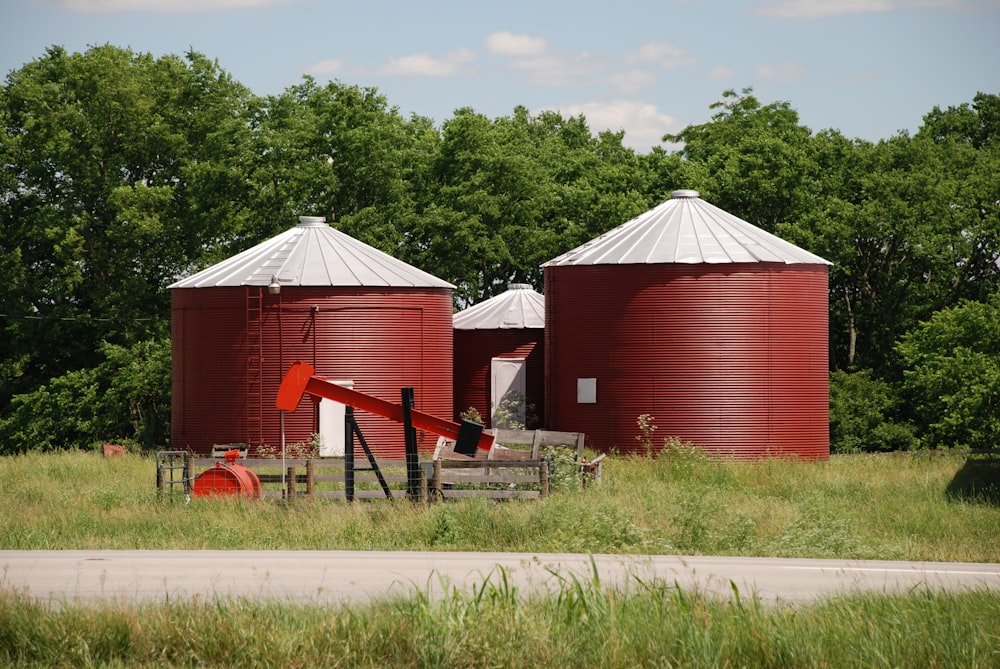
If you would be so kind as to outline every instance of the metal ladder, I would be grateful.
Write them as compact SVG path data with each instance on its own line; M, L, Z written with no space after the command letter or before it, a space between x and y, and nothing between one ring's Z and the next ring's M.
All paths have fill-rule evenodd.
M173 495L176 491L186 495L190 495L192 483L188 477L189 460L190 454L186 451L159 451L156 455L156 466L157 488L160 499L164 498L168 492Z
M263 288L246 287L246 329L247 356L245 409L246 413L246 429L245 442L249 444L260 444L263 439L263 367L264 363L263 338Z

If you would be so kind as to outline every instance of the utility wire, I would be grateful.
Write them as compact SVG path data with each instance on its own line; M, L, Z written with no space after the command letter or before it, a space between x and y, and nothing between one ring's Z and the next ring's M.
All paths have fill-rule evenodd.
M8 314L0 313L0 318L13 319L48 321L87 322L148 322L161 321L166 319L149 317L129 318L83 317L67 317L45 316Z

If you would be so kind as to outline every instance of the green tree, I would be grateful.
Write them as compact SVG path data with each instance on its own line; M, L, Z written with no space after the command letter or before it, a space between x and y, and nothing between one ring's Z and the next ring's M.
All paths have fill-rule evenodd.
M963 104L943 111L936 107L926 117L915 138L931 141L946 158L941 177L956 183L949 204L951 226L946 239L936 239L934 243L945 242L952 251L954 271L948 294L952 303L963 298L983 301L1000 286L1000 170L1000 96L978 93L971 104Z
M666 140L684 141L683 157L693 185L712 202L833 262L830 272L831 363L834 369L872 368L885 378L899 379L899 366L893 348L899 337L935 311L965 298L980 299L996 288L998 278L1000 165L992 136L997 127L995 96L977 95L974 105L932 112L915 138L904 133L876 144L846 138L829 129L812 136L786 103L763 105L746 89L739 95L727 90L711 123L690 127Z
M779 233L785 238L817 254L833 263L830 269L830 341L831 363L833 370L856 368L859 331L863 332L869 323L865 306L872 297L866 279L869 268L859 266L859 251L865 246L857 224L857 207L861 200L860 185L865 172L864 158L872 148L869 143L845 138L839 132L825 131L816 135L810 143L810 152L823 177L817 184L818 192L811 207L804 209L799 219L780 226ZM869 363L868 349L864 348L862 358Z
M896 365L892 355L893 346L899 337L943 304L940 292L943 277L935 270L948 271L942 264L941 247L927 243L934 237L948 237L947 223L954 182L941 178L941 156L932 145L901 135L871 147L861 158L866 170L859 180L856 194L849 205L840 208L840 213L851 231L850 244L841 247L841 253L834 261L840 261L845 267L835 288L850 311L856 353L849 363L875 368L885 375Z
M830 432L831 452L838 453L876 452L909 450L917 446L913 428L903 417L902 404L896 385L874 377L870 370L861 370L851 373L838 369L831 374L830 387Z
M935 313L930 319L904 336L897 347L904 364L904 391L910 402L925 444L931 447L965 447L985 449L996 448L996 436L1000 430L1000 295L997 291L986 302L966 301Z
M229 228L247 202L247 188L236 158L249 137L246 116L250 95L212 62L196 53L158 58L107 45L72 54L59 47L49 48L44 56L9 74L0 93L0 201L0 267L7 273L0 287L0 405L5 416L12 397L47 387L51 393L60 378L76 388L90 387L82 379L101 363L100 341L128 348L167 334L170 297L164 288L180 274L201 264L201 258L230 235Z
M436 223L445 221L456 229L459 240L447 240L447 232L436 225L427 225L420 233L430 253L451 260L460 306L471 304L502 291L511 280L536 282L533 276L518 276L516 250L521 240L536 226L543 198L551 196L548 180L534 156L533 142L529 135L527 113L522 109L519 116L493 121L469 109L461 109L444 124L442 144L434 168L436 210L448 210L452 215L437 218Z
M439 139L429 120L419 117L404 119L377 90L332 82L322 87L309 77L281 94L264 99L253 116L254 149L249 178L255 190L255 220L243 245L254 243L293 226L298 215L320 215L352 236L405 260L409 252L407 231L415 206L415 190L424 182Z
M847 182L853 185L823 199L825 206L806 216L803 223L827 240L822 246L835 266L831 276L832 311L831 318L836 365L870 367L884 376L898 379L898 364L893 349L897 339L938 310L955 304L962 299L979 299L996 289L1000 251L996 197L1000 184L992 170L1000 166L988 152L952 142L932 142L921 136L911 138L903 134L870 146L860 145L852 153L855 165Z
M169 436L170 390L170 343L168 338L140 342L130 348L104 343L99 346L103 361L95 367L71 371L52 379L26 393L14 395L5 416L0 419L0 434L4 435L0 453L12 453L36 450L47 451L73 447L88 448L105 441L131 444L148 449L167 443Z
M978 92L971 103L965 103L942 110L937 105L923 119L919 134L938 142L949 139L969 144L977 150L1000 142L1000 95Z
M723 100L710 106L716 111L709 123L689 126L676 135L665 135L664 141L684 143L680 152L686 160L703 166L703 178L698 188L707 200L770 232L777 232L780 226L794 223L813 200L813 187L819 176L819 170L809 151L810 129L799 124L798 114L786 101L764 105L754 96L751 87L737 93L730 89L723 93Z
M445 266L441 275L456 284L458 306L466 306L504 291L509 282L525 282L541 287L541 263L637 215L659 199L644 192L652 180L632 150L622 146L623 134L604 132L593 138L583 116L567 119L552 111L533 116L519 106L511 116L492 120L467 108L459 110L444 124L441 147L434 165L432 191L417 234L418 244L430 256L441 258Z

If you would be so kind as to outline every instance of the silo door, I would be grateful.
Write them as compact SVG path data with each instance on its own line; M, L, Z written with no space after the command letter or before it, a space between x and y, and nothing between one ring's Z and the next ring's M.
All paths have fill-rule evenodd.
M324 457L343 457L345 453L345 430L346 408L344 404L324 398L320 401L318 410L319 416L319 456ZM347 380L335 380L336 384L353 389L353 381Z
M525 380L526 372L525 359L491 358L491 410L490 423L493 428L524 429L525 421Z

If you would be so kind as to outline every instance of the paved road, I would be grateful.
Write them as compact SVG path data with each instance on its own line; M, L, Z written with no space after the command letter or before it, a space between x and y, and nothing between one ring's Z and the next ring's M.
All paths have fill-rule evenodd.
M892 592L923 588L942 589L985 588L1000 590L1000 564L950 563L759 558L544 554L439 552L289 551L0 551L0 586L44 601L155 600L234 596L322 603L357 602L392 594L412 594L419 590L434 597L458 587L467 591L489 579L499 585L501 571L520 593L546 588L557 592L561 581L593 579L592 558L601 584L634 585L636 577L647 583L658 580L731 598L734 584L744 599L755 593L764 601L804 602L828 595L855 590Z

